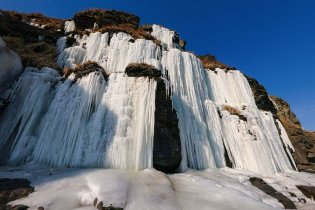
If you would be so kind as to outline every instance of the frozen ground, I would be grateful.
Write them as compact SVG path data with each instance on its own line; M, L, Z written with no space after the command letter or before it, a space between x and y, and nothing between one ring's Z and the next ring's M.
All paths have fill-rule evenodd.
M315 209L315 202L304 196L294 185L310 185L315 186L315 174L301 173L290 171L284 173L280 173L267 177L262 177L246 171L226 168L201 171L190 170L184 173L168 175L152 169L148 169L138 172L109 169L51 169L36 165L30 165L22 167L15 168L9 167L2 167L0 170L0 178L25 178L30 180L35 188L35 192L31 194L26 198L12 202L11 204L23 204L28 205L32 209L42 206L47 210L82 210L97 209L92 205L96 197L99 201L103 201L105 207L111 205L127 209L160 209L162 210L173 209L223 210L282 209L282 205L276 200L251 185L248 178L254 176L263 178L270 185L295 202L295 205L301 209ZM301 203L297 200L302 198L306 199L306 203ZM295 194L298 197L291 197L290 192Z

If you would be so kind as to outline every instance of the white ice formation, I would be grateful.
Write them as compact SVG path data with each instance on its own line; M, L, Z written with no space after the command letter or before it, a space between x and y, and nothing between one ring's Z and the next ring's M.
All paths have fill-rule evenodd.
M184 171L188 169L225 168L228 157L234 168L244 169L259 174L270 174L294 169L295 165L289 150L292 146L280 122L275 121L271 113L259 110L256 105L252 91L244 75L236 70L227 71L219 68L214 71L204 69L199 59L192 53L181 51L173 41L175 32L153 24L151 34L162 42L162 46L156 45L153 41L141 39L134 40L131 36L121 32L113 34L96 32L81 36L75 35L76 45L65 49L65 37L58 39L58 66L71 68L88 61L95 61L110 75L107 80L98 72L94 72L74 82L74 74L63 81L51 70L44 72L33 70L24 72L16 85L16 96L0 120L1 148L8 147L10 151L8 161L15 163L34 161L56 166L85 167L101 167L137 170L152 167L152 148L153 142L156 81L148 78L131 78L124 74L126 66L131 63L147 63L161 70L172 98L173 106L177 113L182 149L182 161L179 171ZM244 118L232 114L223 107L230 106L237 110ZM65 22L65 32L73 31L75 27L73 22ZM16 113L14 120L9 120L11 111ZM31 86L23 83L25 79L32 80ZM278 131L279 127L281 131L281 136Z

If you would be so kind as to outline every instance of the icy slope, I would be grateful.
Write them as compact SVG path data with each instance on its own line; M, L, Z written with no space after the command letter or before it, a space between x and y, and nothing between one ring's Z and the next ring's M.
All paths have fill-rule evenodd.
M96 209L93 204L96 198L98 203L102 201L104 206L108 206L111 204L116 207L122 207L127 210L141 209L172 210L180 209L184 210L189 209L207 210L211 209L216 210L228 210L235 209L250 210L255 209L260 210L283 209L282 205L275 199L264 193L250 184L249 178L254 175L247 171L231 169L196 171L190 170L184 173L179 174L167 175L152 169L148 169L136 172L107 169L51 169L34 165L30 165L19 168L1 168L0 177L22 178L26 178L32 181L32 185L35 186L35 192L31 194L26 198L12 202L11 204L22 204L27 205L32 209L42 206L47 210L55 210ZM292 200L299 209L313 209L315 205L314 201L306 197L299 191L296 185L315 185L315 178L312 174L293 172L288 173L281 173L270 176L259 176L269 184ZM304 199L305 203L298 201ZM292 197L293 193L296 197Z

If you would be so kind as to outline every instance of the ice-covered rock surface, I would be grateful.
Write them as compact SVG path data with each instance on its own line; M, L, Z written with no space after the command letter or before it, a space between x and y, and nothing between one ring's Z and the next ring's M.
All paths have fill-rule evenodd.
M121 32L112 34L96 32L88 35L74 35L76 42L75 46L66 48L66 36L58 39L57 48L60 53L57 61L59 66L73 68L88 61L96 61L110 76L106 82L101 73L94 72L74 82L74 74L51 89L52 101L42 100L47 110L45 114L39 114L39 124L30 126L34 140L30 141L33 146L28 155L19 155L23 149L25 136L19 133L15 135L13 131L30 132L19 126L26 110L21 109L21 119L6 126L8 130L0 129L0 133L5 137L1 142L10 142L10 161L19 163L33 160L55 166L120 168L137 170L152 167L152 141L154 134L155 82L147 78L128 78L124 73L126 66L131 63L147 63L161 70L172 98L173 106L177 113L182 149L182 162L179 171L190 169L223 168L229 160L233 167L244 169L260 174L267 174L296 169L289 150L290 143L280 122L276 122L271 113L260 111L256 106L252 91L244 75L237 70L229 71L218 69L212 71L204 69L199 59L194 54L178 50L173 42L175 32L153 24L152 35L162 42L162 47L149 40L140 39L134 40L131 36ZM237 110L246 120L224 109L227 105ZM27 103L32 107L39 102L34 100ZM2 124L9 119L2 117ZM12 134L15 140L12 144ZM16 109L10 105L9 109Z
M296 185L315 186L315 175L293 171L296 167L290 152L294 149L283 126L270 112L259 110L255 102L252 90L243 74L237 70L218 69L213 70L205 69L200 61L194 54L180 50L178 42L179 38L176 32L157 25L153 25L151 35L162 42L158 45L151 40L137 39L123 32L113 33L89 32L84 35L75 34L75 21L66 21L64 27L65 35L57 40L57 64L62 68L80 69L76 67L89 61L94 61L105 70L106 74L98 68L87 72L77 72L61 77L56 70L48 68L27 68L5 94L5 98L9 104L0 116L0 163L6 165L21 165L16 167L0 167L0 178L26 178L32 181L35 192L26 198L11 203L28 205L32 209L42 206L47 210L81 210L96 209L93 201L101 202L106 206L122 207L127 210L144 209L196 209L200 210L261 209L281 209L284 207L277 200L251 185L249 177L259 177L279 192L293 201L299 209L315 209L315 201L307 198L297 189ZM124 72L129 63L143 63L151 65L161 71L163 80L177 115L182 156L180 166L175 174L165 174L153 169L153 154L157 79L146 77L130 77ZM5 43L0 38L0 89L3 83L14 80L22 68L21 62L17 55L5 47Z

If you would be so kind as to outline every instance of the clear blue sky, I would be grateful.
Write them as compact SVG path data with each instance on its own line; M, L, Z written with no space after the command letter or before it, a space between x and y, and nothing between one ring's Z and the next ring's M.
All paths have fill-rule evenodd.
M216 56L218 60L235 67L247 74L259 80L267 89L270 94L282 97L290 103L293 110L298 116L305 128L315 130L315 0L309 0L189 0L157 0L153 1L147 0L0 0L0 8L28 12L41 12L49 16L64 18L71 18L75 12L89 8L101 8L121 10L133 13L141 17L141 23L157 23L176 30L188 43L187 49L199 54L211 53Z

